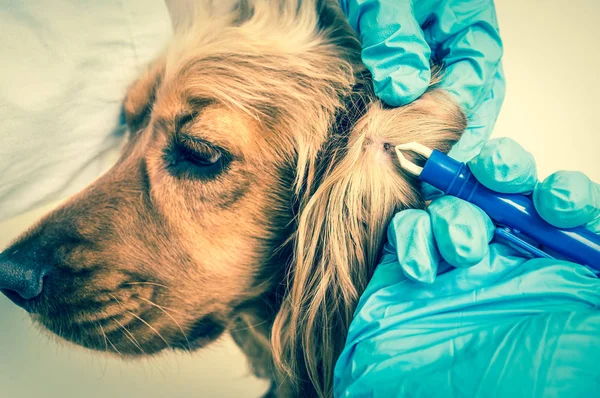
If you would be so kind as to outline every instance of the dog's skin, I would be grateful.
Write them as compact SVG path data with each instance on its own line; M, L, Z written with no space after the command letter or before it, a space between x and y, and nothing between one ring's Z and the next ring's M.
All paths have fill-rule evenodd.
M34 319L45 328L81 346L125 356L150 355L169 348L195 351L228 331L247 355L255 375L273 380L272 396L331 396L332 367L341 348L354 306L374 268L385 228L391 216L401 208L423 206L415 182L400 172L390 149L397 144L414 140L447 151L466 123L460 110L439 92L432 91L408 107L390 110L380 105L370 90L369 77L360 61L360 46L335 1L319 0L299 2L245 1L227 16L199 15L176 36L172 44L131 87L123 104L131 133L118 163L106 174L42 220L5 251L14 262L37 262L52 265L41 295L27 303ZM326 321L319 321L321 314L335 314ZM330 325L336 328L334 337L327 334ZM333 220L338 203L341 216Z

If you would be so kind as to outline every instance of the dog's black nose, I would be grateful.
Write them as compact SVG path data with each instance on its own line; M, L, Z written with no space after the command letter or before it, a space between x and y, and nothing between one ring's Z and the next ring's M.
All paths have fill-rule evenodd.
M7 297L20 306L25 307L27 301L36 298L42 293L44 276L47 272L45 268L29 261L16 261L9 258L5 253L0 253L0 289Z

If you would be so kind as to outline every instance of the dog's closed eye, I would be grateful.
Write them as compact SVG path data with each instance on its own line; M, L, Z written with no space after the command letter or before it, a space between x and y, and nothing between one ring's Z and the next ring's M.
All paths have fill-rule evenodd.
M170 174L177 178L207 180L214 179L223 173L228 167L232 159L231 155L225 150L210 143L199 139L190 137L186 135L177 134L166 149L163 157L166 163L166 167Z

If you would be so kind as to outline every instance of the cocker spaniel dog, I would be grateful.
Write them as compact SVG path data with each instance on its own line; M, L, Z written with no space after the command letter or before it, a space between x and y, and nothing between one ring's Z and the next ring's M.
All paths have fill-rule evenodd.
M334 364L343 346L356 303L374 270L389 221L397 210L425 207L417 182L401 170L393 152L396 145L413 141L447 152L465 127L466 119L459 107L435 86L412 104L398 108L385 107L372 92L370 75L362 64L360 42L348 24L336 0L243 0L227 13L216 13L207 2L199 4L178 26L171 43L130 88L123 103L130 132L119 161L107 173L39 222L0 255L0 260L14 271L13 283L2 292L29 311L38 324L65 339L89 348L126 356L152 355L166 349L197 350L229 332L247 356L255 375L272 380L271 396L331 397Z

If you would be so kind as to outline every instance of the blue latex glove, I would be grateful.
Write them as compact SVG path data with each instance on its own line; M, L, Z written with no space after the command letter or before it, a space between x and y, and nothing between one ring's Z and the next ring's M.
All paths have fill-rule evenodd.
M381 261L360 301L351 324L345 348L335 368L335 396L471 397L475 396L524 397L587 397L600 395L600 370L595 360L600 354L600 279L587 267L557 260L527 258L513 248L491 240L491 223L485 214L472 205L458 199L443 197L433 202L428 211L412 210L399 213L389 227L388 238ZM492 140L469 165L479 180L490 188L504 192L532 191L537 210L549 222L562 227L585 226L600 234L600 188L581 173L557 172L539 184L534 159L512 140ZM423 275L439 265L440 275L432 284L414 283L403 274L406 269L423 270Z
M427 210L408 210L400 212L394 219L392 228L397 232L389 237L396 248L401 268L408 278L431 284L435 278L441 260L456 267L469 267L477 264L488 255L488 244L493 238L494 226L488 216L477 207L451 196L444 196L433 201ZM540 183L537 179L537 169L533 156L512 140L505 138L488 141L479 155L467 163L473 173L482 184L497 192L533 194L534 205L543 219L558 227L565 228L586 225L593 231L600 234L600 186L592 182L583 173L559 171Z
M444 65L444 77L441 86L454 96L469 118L469 127L459 142L449 154L457 160L467 161L477 154L491 133L503 101L505 90L504 77L500 61L503 53L493 0L340 0L340 4L351 25L358 33L363 46L362 59L372 74L375 92L385 102L392 106L409 104L423 94L429 85L431 76L430 60L434 59Z

